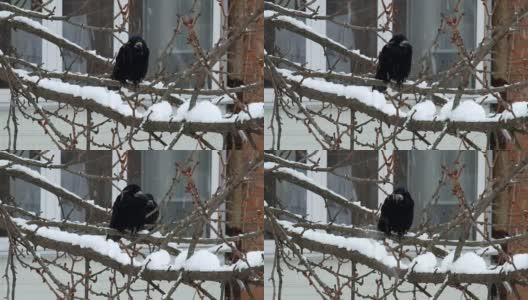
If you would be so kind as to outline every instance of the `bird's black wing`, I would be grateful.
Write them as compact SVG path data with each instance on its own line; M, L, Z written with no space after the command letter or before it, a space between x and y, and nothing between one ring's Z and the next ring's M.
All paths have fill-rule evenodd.
M118 219L120 207L121 199L121 195L118 195L112 207L112 214L110 223L110 227L115 229L117 225L119 220Z
M159 217L159 210L158 205L151 194L146 194L146 195L149 200L147 203L146 207L146 211L147 213L145 217L145 223L148 224L155 224L157 221Z
M116 197L116 198L112 207L112 214L109 227L120 231L124 230L123 225L123 220L120 219L121 213L120 214L121 207L120 209L121 201L121 194ZM120 236L108 235L107 234L106 239L111 239L115 241L119 240Z
M127 59L126 58L127 54L126 45L123 45L119 50L115 63L111 77L112 79L122 81L124 80L123 75L124 71L124 67L126 64Z
M388 217L391 212L390 211L391 207L390 209L392 199L391 199L390 195L386 197L386 198L382 205L380 217L378 223L378 230L383 232L387 234L390 234L391 229L390 228L390 221Z
M383 82L388 82L390 81L389 72L390 69L392 64L391 51L390 47L387 45L385 45L380 53L378 57L378 63L376 72L375 77L377 79L385 81ZM374 86L373 88L378 91L383 92L387 89L386 88L385 86Z
M145 217L147 213L147 205L149 201L148 197L145 194L139 193L133 195L129 195L125 200L126 204L123 204L123 211L126 212L127 224L127 228L133 231L137 231L142 229L145 224Z
M412 46L409 44L405 44L396 46L391 48L391 57L393 57L392 68L389 74L389 78L396 81L400 86L410 74L412 59Z

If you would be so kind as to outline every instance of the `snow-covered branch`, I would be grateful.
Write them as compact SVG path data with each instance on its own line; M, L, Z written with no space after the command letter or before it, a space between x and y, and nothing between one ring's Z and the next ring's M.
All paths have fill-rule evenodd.
M236 145L242 145L248 140L254 148L262 143L255 141L255 137L263 137L263 99L245 99L263 86L263 79L236 74L248 80L231 81L232 72L217 69L218 63L234 45L255 30L262 32L262 6L241 17L240 26L227 26L217 41L212 41L214 46L207 50L195 42L191 50L197 60L186 62L186 68L169 73L165 70L167 66L149 69L149 76L138 85L110 79L109 74L114 66L114 59L100 56L93 50L85 49L53 30L54 23L67 23L87 31L121 33L126 28L118 24L107 28L74 23L69 16L56 15L54 9L46 4L40 12L17 7L10 4L0 4L0 23L16 30L33 34L37 40L44 40L59 47L61 57L46 57L47 60L60 61L65 53L70 53L87 61L89 74L70 72L72 65L49 69L48 64L34 64L27 61L21 49L11 48L0 53L0 79L7 84L10 90L11 101L6 101L12 109L10 119L23 118L37 124L58 148L98 147L102 148L130 146L135 147L137 140L146 141L142 136L147 135L149 147L173 148L188 141L181 136L190 138L202 148L228 147L233 139L240 140ZM167 49L160 51L151 48L151 55L162 55L150 61L163 61L178 35L197 36L192 23L179 22L178 26L185 25L186 29L175 28L173 37L167 37ZM7 122L5 129L10 138L9 147L16 148L18 138L15 134L23 124ZM130 7L121 7L115 14L128 21ZM42 101L54 104L53 109L48 110L48 105L42 106ZM188 89L189 82L199 82L203 83ZM102 137L100 128L104 126L104 134L109 136ZM127 127L126 134L121 128L122 124ZM114 141L110 146L103 139ZM242 55L239 59L243 61L248 56ZM77 118L82 114L85 119L81 121ZM49 55L60 55L52 50ZM35 112L29 113L28 106ZM87 141L85 145L78 140Z
M349 50L348 48L326 36L318 33L311 27L302 22L290 17L282 15L273 11L266 10L264 13L265 20L272 23L276 28L282 28L303 36L319 44L324 47L341 54L354 61L365 66L370 69L374 69L375 64L374 63L375 59L361 54L359 50Z
M243 259L231 265L223 265L213 252L202 250L186 260L187 253L183 250L177 257L172 257L163 250L149 254L146 258L133 257L128 253L120 249L118 244L111 240L106 240L104 236L90 235L80 235L50 228L27 224L26 220L18 219L12 219L23 234L33 245L62 252L67 252L73 255L84 257L125 274L132 276L138 276L147 280L176 280L181 277L186 281L202 280L223 282L237 279L248 281L259 281L258 277L263 271L263 263L262 252L248 252L245 257L246 263Z
M485 146L478 139L488 133L488 137L515 142L518 134L526 134L526 124L528 117L528 102L517 96L514 102L508 98L526 89L528 83L523 79L509 81L508 76L495 77L491 75L489 58L492 51L509 36L514 34L516 26L525 19L528 14L525 8L515 12L516 18L507 18L501 23L486 27L490 29L474 48L466 49L460 35L453 35L450 46L456 54L456 60L440 68L429 64L438 64L436 56L440 35L444 39L445 31L459 32L459 22L442 22L428 50L421 43L419 52L413 52L412 74L400 85L374 78L373 71L379 62L372 58L362 56L358 50L368 47L363 45L366 37L377 39L376 33L388 29L375 20L367 20L380 27L359 26L342 20L340 13L322 14L315 5L295 9L276 3L266 3L265 19L275 28L286 30L291 34L310 41L323 49L311 48L322 56L315 58L313 54L305 56L308 61L298 63L288 60L280 40L275 41L272 48L266 49L265 59L266 79L274 85L274 108L270 118L270 128L273 136L271 148L278 149L284 144L283 138L298 131L300 126L304 127L311 142L319 144L326 149L359 147L377 149L391 145L398 148L406 144L401 142L411 135L413 147L437 149L446 136L453 138L466 148L480 150ZM338 42L310 25L321 22L332 25L332 30L362 32L359 36L343 37L350 45ZM387 24L393 22L394 6L388 6L375 14L380 18L388 17ZM378 93L373 87L390 87L386 93ZM445 18L466 18L450 11L453 15ZM295 121L293 126L290 122L284 122L285 118ZM336 70L350 69L349 74ZM327 65L320 68L322 60ZM292 148L286 138L287 148Z
M265 173L273 178L284 180L306 189L319 195L325 199L352 210L356 211L365 215L366 219L371 220L376 220L376 211L367 208L363 206L357 201L353 202L327 188L319 185L306 175L300 172L290 168L281 167L277 163L267 162L264 165Z
M25 181L48 191L56 195L60 201L66 201L77 206L85 209L93 215L93 217L99 220L106 219L109 217L109 211L101 206L95 204L93 200L84 200L77 195L58 185L52 182L37 172L25 166L17 164L7 160L0 160L0 174L14 177Z
M118 93L102 87L76 85L53 79L41 78L29 74L21 70L16 70L21 87L26 88L37 96L58 102L70 105L74 107L88 109L124 125L142 129L148 132L180 132L187 133L206 132L225 133L240 130L245 130L249 132L261 132L260 125L263 119L263 103L253 103L248 105L245 111L238 114L223 115L219 107L207 101L202 102L193 109L188 111L188 104L183 104L174 111L169 103L164 101L154 104L143 112L137 111ZM1 74L0 78L9 79Z
M525 131L524 125L528 119L528 102L515 102L512 106L511 111L505 111L501 113L487 114L481 104L471 100L464 101L452 111L452 102L446 103L442 108L437 108L433 102L429 100L415 104L408 110L403 110L387 99L383 94L373 91L369 87L344 85L293 75L286 70L280 70L293 91L306 98L320 101L340 107L352 108L357 111L384 122L386 124L404 128L410 131L441 131L454 132L458 131L489 132L505 129L515 131Z
M5 11L0 11L0 24L9 26L15 29L22 30L53 43L59 47L72 52L90 61L94 62L103 66L106 71L110 71L112 67L112 59L103 57L99 55L94 51L90 51L56 34L37 22L26 17L20 16L13 12Z
M281 220L281 224L289 236L300 248L332 255L339 258L352 260L391 277L402 278L411 283L442 283L447 278L449 284L475 283L484 284L507 282L520 280L528 275L528 264L526 260L526 254L517 255L512 258L513 264L507 263L499 266L495 265L488 266L483 258L473 252L469 252L453 262L453 252L438 263L438 258L431 253L426 253L416 257L409 263L397 262L395 258L386 251L383 244L375 240L364 238L346 237L330 234L308 229L295 228L288 222Z

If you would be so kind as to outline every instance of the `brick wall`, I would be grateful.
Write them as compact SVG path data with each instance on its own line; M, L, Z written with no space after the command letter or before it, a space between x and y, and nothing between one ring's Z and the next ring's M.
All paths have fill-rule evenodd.
M492 83L497 86L520 81L528 80L528 20L524 19L515 32L511 33L497 44L493 51L493 57L492 68L493 72ZM493 236L497 238L526 232L528 228L528 182L520 181L519 183L511 186L499 195L493 204ZM498 142L494 149L503 151L494 151L494 168L493 172L495 179L509 172L512 166L526 157L527 153L522 153L517 151L519 144L524 150L528 145L528 136L515 134L513 141L508 139L503 135L491 137ZM497 27L510 21L518 11L528 9L528 1L524 0L494 0L493 26ZM501 95L509 102L526 101L528 94L528 88L518 89ZM511 254L528 252L528 243L512 243L504 247L505 251ZM498 292L500 299L516 299L513 294L508 295L502 286ZM528 299L528 288L519 288L520 299ZM502 258L497 258L497 262L502 262ZM504 108L498 107L499 112ZM527 177L528 172L524 172Z
M263 17L261 16L255 24L229 49L228 58L228 85L233 87L258 82L263 82L263 62L264 36ZM227 216L229 224L225 230L233 234L263 230L264 180L263 166L261 166L250 180L241 185L233 194L227 205ZM238 135L234 134L227 137L228 143L227 149L238 149L228 151L228 174L240 172L248 162L262 154L264 141L263 132L259 134L253 134L248 142L243 142ZM229 28L240 28L242 22L249 16L257 11L262 11L263 5L263 0L229 1ZM263 88L259 88L237 95L238 99L243 103L263 102ZM251 286L251 291L237 291L238 295L234 296L233 299L252 299L251 295L257 300L264 299L264 286ZM262 236L239 245L244 251L263 250L264 240ZM235 105L230 109L235 112L240 112L241 106Z

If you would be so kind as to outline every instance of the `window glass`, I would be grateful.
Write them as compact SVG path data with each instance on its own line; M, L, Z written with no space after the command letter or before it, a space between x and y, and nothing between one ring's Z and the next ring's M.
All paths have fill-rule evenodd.
M12 199L16 205L23 209L39 214L41 212L40 189L36 186L23 180L13 177L5 175L0 175L0 201L8 202ZM16 153L17 155L28 158L35 158L37 151L22 151ZM0 229L0 236L5 236L8 234L2 229ZM40 168L34 167L28 167L35 171L40 172Z
M265 195L264 195L267 205L284 209L292 213L304 216L307 212L307 195L306 190L294 184L281 180L276 180L269 176L265 176ZM271 151L272 154L293 161L302 162L306 162L306 151L296 150L298 151ZM272 234L265 232L265 239L271 239L273 238ZM306 174L306 170L296 170L302 173Z
M114 17L113 6L113 1L103 0L63 0L63 15L70 17L70 21L77 24L84 24L90 26L113 28L113 21ZM63 33L64 37L86 49L92 50L96 50L99 55L106 57L113 57L113 37L112 33L102 31L83 29L78 26L63 22ZM92 63L89 64L85 59L65 49L62 53L64 69L75 72L88 73L100 73L98 66Z
M478 174L477 165L478 151L394 151L395 162L394 182L395 186L406 186L410 192L415 202L413 229L419 229L422 224L428 223L434 225L449 222L460 210L459 200L453 193L453 181L448 178L443 185L439 183L443 175L442 170L451 171L463 167L459 180L467 203L472 204L478 198L477 183ZM460 230L454 230L449 233L448 238L453 239L459 239ZM473 229L470 237L474 239L475 234Z
M288 60L302 64L306 63L306 39L285 29L278 29L269 22L265 22L265 49L268 54L271 54L276 56L283 57ZM304 10L304 6L306 6L306 1L302 0L273 0L272 2L285 7L298 10ZM304 22L304 18L298 18L299 21Z
M193 203L191 195L186 189L187 183L187 178L183 176L181 171L190 168L194 168L192 177L198 191L201 200L205 201L209 199L211 195L211 152L207 151L128 151L128 179L129 183L135 183L139 184L145 193L151 193L156 201L160 206L160 213L162 222L166 224L180 220L189 215L193 210ZM208 230L204 233L208 236Z
M452 30L447 26L445 31L438 33L438 30L443 16L453 16L456 9L458 14L463 14L462 20L459 26L460 33L467 51L474 50L476 43L477 0L447 0L443 1L431 0L395 0L395 6L396 12L394 28L395 32L404 32L413 46L413 67L411 71L411 77L415 78L421 73L428 75L447 70L455 63L460 60L456 46L452 42ZM450 81L450 86L455 86L457 82L455 78ZM435 39L439 33L437 43L434 43ZM460 7L456 6L460 1Z
M306 190L294 184L281 180L274 180L269 176L265 178L265 185L266 189L265 194L265 198L269 205L283 208L295 214L306 215ZM302 151L277 151L273 154L292 161L305 162L306 151ZM306 170L296 170L302 173L306 174Z
M326 5L327 15L331 16L335 16L335 22L328 21L326 25L327 36L345 46L349 49L355 49L360 50L362 54L372 57L376 57L377 53L377 49L376 45L377 37L376 32L372 31L365 31L353 30L342 25L340 23L362 26L377 27L377 1L367 0L327 0ZM327 51L327 69L341 72L354 73L364 72L359 67L349 61L344 57L332 51Z
M327 173L327 187L330 189L352 201L360 201L361 204L369 208L376 209L378 205L378 191L376 183L363 181L351 180L353 178L377 179L378 175L378 155L377 151L327 151L327 163L328 167L333 167L338 166L334 171L335 174ZM356 225L364 225L359 215L330 201L328 203L328 221L341 224Z
M4 26L0 26L0 49L4 54L12 56L20 57L25 60L37 64L42 64L42 40L34 35L21 30L15 30L11 29L11 26ZM25 9L37 9L43 3L39 0L18 1L0 0L0 2L7 2ZM0 80L0 88L7 88L8 86L6 82ZM40 19L33 19L40 23Z
M216 9L216 1L210 0L195 1L193 0L158 1L130 0L131 8L130 35L141 34L147 43L150 52L148 77L160 73L165 74L170 74L180 72L196 61L192 46L187 42L188 32L184 25L181 25L175 39L173 39L180 17L185 16L191 16L193 8L201 13L194 28L198 36L201 48L206 52L210 49L212 44L213 20L213 9ZM189 86L192 82L190 81L184 84ZM173 42L168 46L169 40Z
M96 204L105 207L111 207L112 203L112 183L109 177L112 176L112 151L61 151L61 163L65 164L69 164L68 168L69 172L61 169L61 186L86 200L94 200ZM78 221L86 221L87 216L84 209L66 202L61 205L61 211L63 219ZM81 175L88 175L88 177Z

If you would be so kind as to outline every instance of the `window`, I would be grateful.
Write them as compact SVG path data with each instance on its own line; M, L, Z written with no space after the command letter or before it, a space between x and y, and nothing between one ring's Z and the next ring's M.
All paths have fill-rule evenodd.
M307 207L307 191L304 189L296 185L285 181L275 180L268 176L265 176L265 193L264 198L268 206L278 207L282 208L292 213L304 216L307 215L308 210ZM306 151L299 150L297 151L272 151L273 154L292 161L302 162L306 162ZM273 235L265 231L265 239L273 239ZM297 170L305 174L306 174L306 170ZM288 219L286 216L284 219Z
M77 195L83 199L94 200L95 204L104 207L111 207L114 200L128 183L138 183L145 193L151 193L159 205L162 222L166 224L183 219L194 209L191 195L186 189L187 182L181 171L190 167L194 168L192 177L202 201L207 201L217 191L221 173L220 160L221 153L209 151L129 151L120 155L114 151L48 151L45 157L52 158L52 164L68 164L67 170L39 168L31 168L37 171L50 182L61 186ZM66 202L61 205L53 194L25 181L0 175L0 200L13 197L18 205L25 209L35 212L48 219L64 219L85 222L91 217L82 209ZM218 229L224 226L217 220L225 220L222 207L212 215L211 223L205 226L204 236L214 238L217 234L209 229L211 225ZM9 245L4 231L0 231L0 252L6 251ZM16 152L30 158L37 159L38 152L32 151ZM123 171L119 158L128 157L127 168ZM120 174L125 176L123 180L117 180Z
M193 203L190 192L186 191L187 182L187 178L182 174L182 170L193 168L192 178L199 193L201 202L209 199L212 193L211 182L211 173L212 161L211 152L207 151L129 151L128 156L128 183L138 183L145 193L151 193L160 207L160 214L163 223L168 224L172 222L180 220L189 215L193 210ZM209 235L208 229L204 234Z
M346 24L375 27L383 27L388 24L392 32L401 32L405 34L413 45L413 67L411 71L411 78L415 78L421 73L429 75L446 70L460 59L458 51L451 42L452 31L447 30L439 35L438 43L431 49L439 27L442 15L454 16L455 6L459 1L453 0L440 1L434 0L379 0L375 1L363 0L347 0L283 1L275 0L274 2L286 7L303 10L303 5L309 4L310 8L317 9L319 13L335 17L335 21L318 21L298 19L307 23L317 32L325 33L329 37L350 49L358 49L361 53L371 57L377 57L378 52L391 36L390 32L379 32L354 30L341 25ZM309 68L332 70L340 72L360 73L365 71L342 56L332 51L324 50L318 45L286 30L274 30L270 24L265 27L266 51L270 53L283 55L288 59L300 63L306 63ZM459 27L467 51L473 50L484 35L484 26L478 28L477 24L484 24L484 11L482 1L472 0L462 0L456 14L464 14L463 21ZM387 20L387 16L380 11L383 6L389 7L394 4L395 12L393 20ZM451 87L457 83L456 78L448 82ZM475 80L470 80L472 87L476 86Z
M455 169L462 169L459 182L464 192L465 201L471 205L478 197L478 171L477 162L478 152L473 151L394 151L395 167L394 182L395 186L406 186L410 192L415 202L413 229L420 229L422 225L427 223L434 224L444 223L453 218L460 209L459 200L453 193L453 181L447 178L438 190L439 183L442 178L442 170L451 171ZM453 239L458 239L460 231L452 230L447 237ZM475 239L475 233L473 229L469 238Z
M265 198L268 203L268 205L281 207L290 212L301 215L306 215L307 211L307 195L306 190L294 184L284 181L277 181L269 178L265 180ZM294 161L301 162L305 161L306 157L306 151L287 151L275 152L275 154L283 158ZM299 170L299 172L306 174L306 170Z
M0 26L0 49L4 54L17 57L20 57L25 60L37 64L42 63L42 40L29 33L19 30L14 30L9 26L2 25L4 26ZM33 9L41 5L42 1L38 0L26 1L16 1L0 0L2 2L6 2L11 3L25 9ZM8 88L8 83L0 80L0 88ZM37 18L35 21L41 22Z
M194 27L199 38L200 45L205 52L210 49L213 43L213 5L217 6L216 1L209 0L199 1L188 0L172 1L154 1L130 0L131 9L130 32L131 35L138 34L144 37L150 50L149 67L148 76L154 76L157 74L172 74L181 71L196 60L194 52L191 45L187 42L187 32L183 24L178 24L180 17L185 15L190 16L193 9L201 13ZM188 81L184 85L190 86L191 81ZM175 39L171 38L176 34ZM170 45L166 43L172 41ZM179 32L174 30L178 28Z
M70 171L60 170L61 186L86 200L94 200L95 204L104 207L112 207L112 184L111 180L112 170L112 153L109 151L61 151L61 164L69 164L68 169ZM61 207L61 214L63 219L86 222L88 217L83 209L66 202ZM83 176L77 174L88 174L89 176Z
M327 176L327 187L351 201L360 201L362 205L376 210L378 206L378 189L376 184L364 181L350 180L352 177L364 179L371 179L376 180L378 176L378 155L377 151L329 151L327 154L327 164L329 167L338 166L334 171L335 175L329 172ZM338 205L333 202L328 202L328 214L327 218L328 222L334 222L338 224L357 225L364 225L359 216L353 212Z
M194 27L200 40L200 46L206 53L221 38L223 27L223 14L218 2L213 0L196 1L192 0L166 1L120 0L55 0L51 1L33 0L0 0L28 9L38 9L42 5L46 5L50 8L57 6L56 11L70 17L70 22L87 26L115 28L123 24L123 16L117 14L121 6L126 12L125 20L128 25L128 32L114 33L84 28L64 22L35 19L53 32L60 33L66 38L86 49L95 51L101 56L111 58L116 56L122 41L127 42L129 33L144 36L150 50L149 71L146 78L159 74L170 75L179 72L196 61L194 52L187 41L187 30L177 23L181 16L190 16L193 8L200 14ZM10 26L0 26L0 50L9 55L16 55L34 64L41 64L45 69L59 72L63 70L92 74L98 74L102 72L100 64L85 59L69 51L60 49L33 35L20 30L12 30ZM8 103L10 99L10 91L6 82L0 80L0 103ZM221 76L219 72L223 63L219 62L212 67L214 77L219 80ZM179 88L192 86L193 80L185 79L178 83ZM206 88L217 88L217 83L207 79ZM170 45L166 42L171 40L177 27L179 31ZM161 60L157 58L166 51ZM0 106L1 111L9 106ZM209 95L202 98L211 98Z
M114 11L113 10L113 1L103 0L63 0L63 15L71 17L70 21L77 24L84 24L88 26L105 27L113 28ZM85 49L96 50L99 55L106 57L113 57L113 35L109 32L83 29L78 26L63 22L63 36L67 39L79 45ZM64 69L83 73L100 73L97 65L90 64L83 58L66 50L63 53L63 61Z
M0 200L7 202L14 200L16 205L26 210L39 214L41 211L40 189L34 185L20 179L5 175L0 175ZM16 154L29 158L34 158L37 152L33 151L24 151ZM7 233L2 229L0 229L0 236L7 236ZM31 170L39 171L39 168L32 167Z
M358 31L347 28L341 24L351 24L361 26L377 27L377 5L376 1L368 0L327 0L326 5L326 9L327 15L335 16L335 22L327 22L326 27L326 32L327 36L343 45L349 49L358 49L361 53L371 57L377 57L376 38L376 32L372 31ZM354 73L366 71L360 69L345 58L332 51L327 51L327 69L339 72Z
M283 57L291 61L302 64L306 62L306 41L300 36L287 30L278 29L265 21L265 49L267 53ZM297 10L302 10L306 4L304 0L273 0L272 2L282 6ZM305 21L301 17L298 21Z
M411 71L411 77L417 77L421 74L430 75L449 69L455 63L460 60L458 50L452 41L452 32L447 25L444 31L439 33L438 30L442 20L442 15L446 16L463 15L459 28L465 47L467 51L473 50L476 46L477 25L477 5L479 1L475 0L465 0L461 1L453 0L440 1L434 0L415 1L411 0L394 0L395 5L396 15L394 25L394 32L404 32L413 46L413 68ZM457 82L453 80L449 85L454 86ZM437 43L434 42L438 35Z
M414 219L412 231L420 230L426 222L431 225L444 223L453 218L460 208L458 199L452 193L453 183L448 179L436 193L443 170L461 169L459 181L467 203L472 204L484 190L486 166L484 155L476 151L369 151L318 151L308 154L310 161L318 161L321 168L339 166L331 172L320 172L310 171L304 172L314 183L330 189L351 201L358 201L367 208L376 209L381 206L387 194L392 192L393 187L404 186L409 190L415 202ZM326 202L320 197L293 184L277 180L274 183L270 176L265 176L265 198L270 207L279 198L283 207L293 212L304 216L311 221L333 222L339 224L365 226L375 228L375 224L366 222L354 213L330 201ZM306 159L306 151L274 151L275 154L287 159L300 161ZM272 239L271 234L266 234L266 252L273 252ZM469 240L483 240L482 236L476 234L475 227L470 232ZM452 230L446 238L458 240L460 231ZM372 181L387 178L392 184ZM276 191L276 198L270 193ZM484 221L484 215L477 220ZM282 190L277 185L285 186ZM367 180L353 180L359 178ZM389 160L386 164L385 157Z

